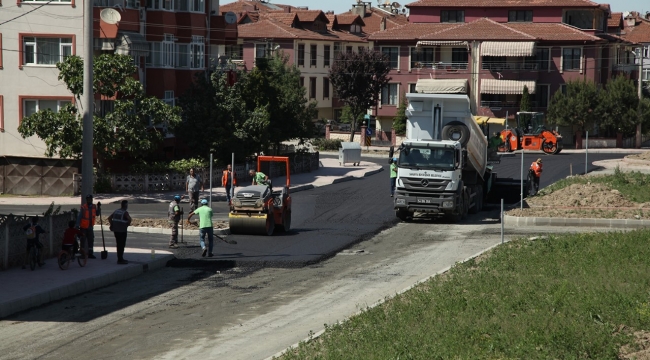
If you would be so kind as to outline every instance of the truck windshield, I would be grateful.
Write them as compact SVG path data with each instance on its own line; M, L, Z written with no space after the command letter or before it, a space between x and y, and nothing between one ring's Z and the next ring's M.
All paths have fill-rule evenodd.
M453 170L455 167L455 158L453 149L437 149L412 147L401 151L398 165L403 167L418 168L427 168L443 170Z

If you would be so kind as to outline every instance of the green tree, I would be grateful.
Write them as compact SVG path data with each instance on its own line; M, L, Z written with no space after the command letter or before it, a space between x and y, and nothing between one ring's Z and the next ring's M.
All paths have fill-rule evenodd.
M345 105L342 109L340 121L342 123L350 124L355 123L355 124L364 119L364 114L360 114L356 119L354 119L351 108L349 105Z
M520 102L520 111L531 111L531 106L529 88L525 85L522 92L522 96Z
M268 121L264 136L259 137L261 149L265 149L271 144L277 149L282 141L293 139L302 139L312 136L314 124L312 120L317 118L316 102L309 102L306 96L306 92L304 87L299 86L301 73L297 67L288 63L288 56L282 53L278 53L259 63L246 77L243 96L246 103L246 108L250 114L256 114L254 119L259 123L254 127L258 128Z
M600 111L599 105L600 99L599 90L593 82L577 80L579 81L571 81L567 83L566 95L559 91L555 93L550 102L548 108L548 120L550 124L556 124L564 126L573 126L577 127L582 131L590 127L600 119L599 111Z
M388 74L391 68L389 60L387 56L377 51L362 51L358 52L341 52L335 60L329 72L329 77L336 94L344 103L350 107L353 121L351 127L350 142L354 141L354 136L356 129L356 122L359 117L366 113L369 108L376 104L379 98L382 88L386 86L390 80Z
M146 97L142 84L132 76L138 70L130 56L104 54L94 59L93 65L94 93L109 98L116 98L113 103L114 110L102 116L97 113L93 113L93 146L98 158L98 172L102 174L104 161L113 157L120 151L128 151L132 157L139 158L156 149L165 136L167 126L173 126L180 121L180 109L173 107L154 97ZM58 79L64 82L77 101L66 105L56 113L48 109L40 111L23 119L18 129L23 139L35 135L44 141L46 145L45 155L49 157L57 155L63 158L81 158L82 120L76 104L80 104L80 98L83 92L83 60L78 56L70 56L56 65L59 71Z
M402 135L406 133L406 127L407 117L406 115L407 101L406 97L402 94L399 107L397 108L397 112L395 117L393 121L393 127L396 133Z
M603 129L609 128L615 132L621 132L625 134L633 134L636 130L636 126L639 120L637 111L639 102L636 86L632 80L629 80L622 76L618 76L608 83L605 89L600 95L600 107L599 111L601 118L598 124Z

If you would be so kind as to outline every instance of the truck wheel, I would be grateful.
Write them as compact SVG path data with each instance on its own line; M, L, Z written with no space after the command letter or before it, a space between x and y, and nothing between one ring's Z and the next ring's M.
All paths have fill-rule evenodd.
M442 138L448 140L456 141L460 142L463 147L468 143L470 137L470 133L468 127L461 123L457 122L453 122L443 127L442 132Z

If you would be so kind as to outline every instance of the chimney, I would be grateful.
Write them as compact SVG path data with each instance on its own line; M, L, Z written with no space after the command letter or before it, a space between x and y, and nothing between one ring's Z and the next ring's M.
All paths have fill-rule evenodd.
M650 11L648 12L646 12L645 17L646 20L650 20Z
M356 4L353 4L351 11L354 14L358 15L363 18L364 16L365 18L366 8L366 3L363 3L365 2L359 0Z
M627 28L628 27L634 27L636 24L636 19L634 15L632 13L625 18Z
M382 17L381 21L380 22L380 31L382 31L386 30L386 17Z

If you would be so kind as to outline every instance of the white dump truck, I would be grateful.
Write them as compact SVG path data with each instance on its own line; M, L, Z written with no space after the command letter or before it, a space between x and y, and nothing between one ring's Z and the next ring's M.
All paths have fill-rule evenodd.
M488 163L487 140L471 113L468 95L458 94L443 94L409 93L407 110L406 139L400 146L397 153L390 155L398 158L398 170L394 206L397 217L404 221L412 219L417 212L419 216L445 216L457 222L468 214L481 211L485 198L497 176Z

